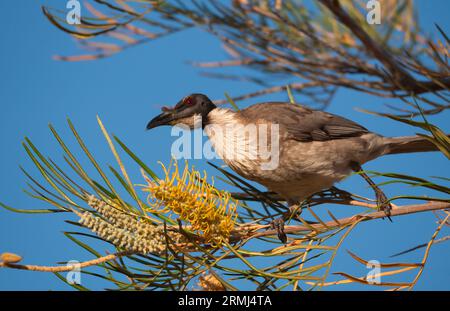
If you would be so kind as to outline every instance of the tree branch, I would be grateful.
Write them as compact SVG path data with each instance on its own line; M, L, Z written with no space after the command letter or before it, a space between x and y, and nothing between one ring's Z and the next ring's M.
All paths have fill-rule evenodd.
M360 25L343 10L338 0L319 0L322 4L330 10L342 24L346 26L365 46L368 52L372 53L394 76L399 81L406 78L407 82L415 84L415 80L405 71L404 71L385 49L376 43L364 30Z
M323 230L329 230L335 228L342 227L351 224L355 221L363 217L362 221L372 220L386 217L385 211L378 211L367 214L361 214L337 220L333 220L326 223L308 224L308 226L304 225L286 226L284 230L285 233L297 233L307 231L315 231L319 232ZM391 217L411 214L429 211L446 209L450 208L450 202L439 202L434 201L424 204L411 205L403 206L394 206L391 211ZM277 231L272 229L261 232L252 232L248 234L239 235L239 233L233 236L233 242L245 239L250 239L272 235L276 235Z

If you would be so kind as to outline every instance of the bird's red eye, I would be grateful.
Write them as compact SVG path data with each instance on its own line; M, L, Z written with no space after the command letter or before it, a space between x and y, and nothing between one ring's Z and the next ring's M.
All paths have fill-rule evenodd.
M188 105L192 105L193 101L192 103L192 100L190 96L187 96L185 99L184 97L183 104Z

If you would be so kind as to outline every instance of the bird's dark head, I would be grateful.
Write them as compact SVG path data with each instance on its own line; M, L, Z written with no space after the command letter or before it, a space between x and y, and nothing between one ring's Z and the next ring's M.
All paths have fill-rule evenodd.
M208 113L216 107L210 99L206 95L200 94L191 94L180 100L173 108L163 107L162 109L162 113L151 120L147 125L148 130L159 126L168 125L175 125L182 124L187 126L192 129L200 125L200 119L201 121L201 126L204 128Z

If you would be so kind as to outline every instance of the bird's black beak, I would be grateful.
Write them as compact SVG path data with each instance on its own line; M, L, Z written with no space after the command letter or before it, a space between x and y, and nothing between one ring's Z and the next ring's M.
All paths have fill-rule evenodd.
M164 111L164 112L152 119L147 125L146 129L149 130L154 128L157 127L165 125L171 125L173 121L177 119L176 116L176 112L174 111Z
M186 127L193 129L204 126L204 120L210 111L216 107L205 95L199 94L192 94L180 100L174 107L162 107L162 113L151 120L147 125L147 130L166 125Z

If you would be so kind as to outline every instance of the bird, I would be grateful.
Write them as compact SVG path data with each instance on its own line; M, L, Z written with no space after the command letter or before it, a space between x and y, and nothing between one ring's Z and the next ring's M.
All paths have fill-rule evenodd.
M424 137L416 136L386 137L370 131L362 125L343 117L334 114L287 102L267 102L255 104L241 110L235 110L217 107L205 94L194 93L184 97L173 107L163 107L162 112L147 123L147 130L162 126L184 126L190 129L200 127L204 130L216 153L231 169L241 176L265 186L268 190L277 194L287 203L288 210L286 214L271 223L272 228L276 229L279 239L285 244L287 239L284 229L284 223L293 213L298 212L299 204L313 195L330 188L349 175L355 172L362 176L374 191L378 208L384 211L389 220L392 206L385 194L363 170L362 165L381 156L393 154L434 151L439 149ZM269 128L277 128L277 141L266 137L265 141L251 135L242 128ZM267 144L266 148L276 147L278 154L277 164L270 168L264 167L267 162L267 154L261 151L262 143ZM267 132L259 135L266 136Z

